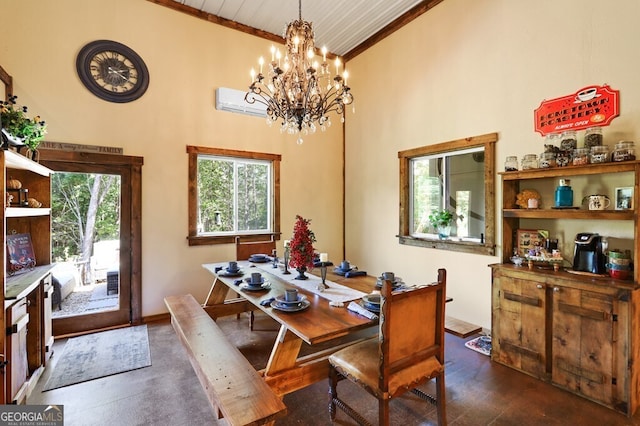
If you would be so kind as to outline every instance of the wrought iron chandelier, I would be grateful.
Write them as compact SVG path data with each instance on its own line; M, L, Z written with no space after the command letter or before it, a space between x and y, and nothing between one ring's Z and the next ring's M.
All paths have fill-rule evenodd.
M302 135L315 132L318 126L323 131L332 124L328 114L334 112L342 117L340 122L344 122L344 108L354 101L347 83L348 74L346 70L340 76L341 64L339 57L335 61L335 75L332 79L330 67L326 60L327 48L322 48L322 65L315 60L316 54L312 23L301 20L301 0L299 0L299 19L288 24L284 33L285 43L285 53L283 57L279 49L271 46L271 61L267 66L267 75L263 75L264 57L259 58L259 72L251 70L252 83L244 99L250 104L258 102L267 106L267 123L270 125L282 118L281 132L292 134L298 133L297 143L303 143Z

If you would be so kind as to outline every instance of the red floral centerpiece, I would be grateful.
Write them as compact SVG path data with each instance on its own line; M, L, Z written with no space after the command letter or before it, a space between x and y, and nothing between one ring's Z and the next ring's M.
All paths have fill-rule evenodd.
M295 279L304 280L308 278L304 273L308 268L312 269L314 265L314 249L313 244L316 240L314 233L309 228L310 221L296 214L296 222L294 228L293 236L290 242L290 258L289 265L297 270L299 275Z

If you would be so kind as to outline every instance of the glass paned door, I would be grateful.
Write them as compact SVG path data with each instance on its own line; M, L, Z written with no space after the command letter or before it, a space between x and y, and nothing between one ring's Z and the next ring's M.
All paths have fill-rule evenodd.
M51 178L52 204L52 257L56 265L52 272L54 285L54 302L52 317L56 318L105 312L119 309L119 258L120 246L121 176L111 174L65 172L56 172Z

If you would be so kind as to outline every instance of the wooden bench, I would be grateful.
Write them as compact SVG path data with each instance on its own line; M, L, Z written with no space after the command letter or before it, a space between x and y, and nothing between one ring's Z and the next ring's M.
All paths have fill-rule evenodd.
M219 418L223 417L230 425L251 425L274 424L276 418L286 414L286 407L282 401L266 383L261 376L234 345L228 341L222 331L191 294L176 296L169 296L164 299L170 313L173 327L186 349L191 363L208 398Z

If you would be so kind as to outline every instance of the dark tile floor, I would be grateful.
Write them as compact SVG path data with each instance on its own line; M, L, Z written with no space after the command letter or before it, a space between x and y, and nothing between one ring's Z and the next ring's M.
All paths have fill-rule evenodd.
M224 424L216 421L213 412L176 336L169 323L153 323L148 326L153 366L46 392L41 390L57 360L55 353L46 371L28 400L28 404L64 404L65 425L185 425ZM488 357L464 348L464 340L447 334L446 358L447 417L450 425L599 425L640 425L640 414L628 418L611 410L500 365L491 362ZM267 318L258 317L255 331L249 331L246 318L231 317L219 320L219 324L255 366L264 367L277 329ZM288 416L277 421L276 425L330 425L327 410L327 382L322 382L286 396L284 401L288 408ZM394 399L391 405L392 425L432 425L436 423L435 408L411 396ZM339 394L375 424L377 405L376 400L346 381L339 384ZM339 411L336 425L351 425L355 423ZM62 350L65 341L57 341L53 348L57 352Z

